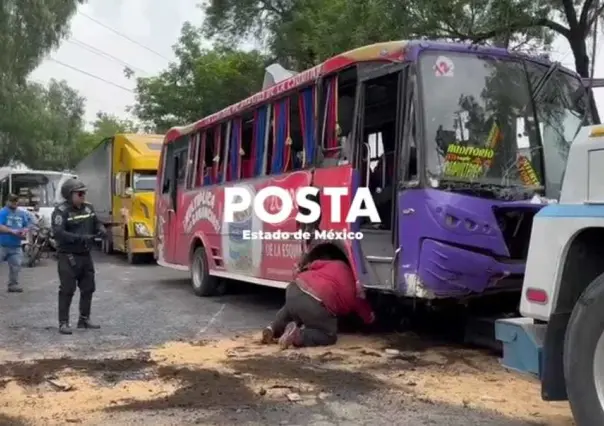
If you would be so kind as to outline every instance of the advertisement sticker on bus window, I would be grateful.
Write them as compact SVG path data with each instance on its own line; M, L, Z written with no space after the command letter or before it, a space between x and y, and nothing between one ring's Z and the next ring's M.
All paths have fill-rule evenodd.
M503 135L497 123L493 123L487 140L487 146L490 148L495 149L499 143L503 138Z
M482 176L490 167L494 154L494 150L490 148L484 148L468 146L463 146L456 144L450 144L447 149L444 168L444 174L449 177L472 178L477 178Z
M454 64L451 59L445 56L438 56L435 64L433 68L435 72L436 77L454 77Z
M539 186L540 182L538 177L531 163L526 156L520 155L518 158L517 165L521 181L528 186Z

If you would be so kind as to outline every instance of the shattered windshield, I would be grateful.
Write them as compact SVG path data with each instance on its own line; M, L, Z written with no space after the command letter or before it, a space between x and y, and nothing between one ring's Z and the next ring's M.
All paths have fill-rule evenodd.
M531 105L531 95L523 62L473 54L425 52L419 59L422 76L424 127L427 148L426 163L428 176L438 180L448 180L510 186L537 187L541 185L541 157L531 152L532 147L539 147L538 134L536 130Z
M544 179L546 194L549 198L558 198L571 144L575 136L583 125L593 124L593 117L590 111L587 92L579 78L559 70L554 73L535 98L535 107L541 133L543 147L542 154L544 165ZM530 83L533 87L547 73L547 67L527 61L527 69ZM530 161L540 153L539 147L531 145L528 139L525 144L531 153Z

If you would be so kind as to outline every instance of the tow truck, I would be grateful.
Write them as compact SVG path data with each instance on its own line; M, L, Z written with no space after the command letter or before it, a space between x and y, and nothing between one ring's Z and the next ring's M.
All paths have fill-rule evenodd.
M581 128L571 144L559 200L542 208L534 217L520 304L520 317L500 319L495 322L495 338L502 343L503 351L502 363L505 367L537 377L541 383L542 398L547 401L559 401L568 400L577 426L604 426L604 125L589 125ZM602 79L592 81L592 87L604 87Z

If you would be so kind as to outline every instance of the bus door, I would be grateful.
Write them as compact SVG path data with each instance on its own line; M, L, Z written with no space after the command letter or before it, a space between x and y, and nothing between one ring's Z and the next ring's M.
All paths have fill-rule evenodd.
M180 232L179 221L179 216L183 215L181 202L184 189L189 143L189 137L185 135L178 138L173 142L167 146L164 173L162 185L162 192L160 205L162 210L157 212L161 229L156 230L160 233L159 250L163 251L163 261L174 264L178 263L176 251L179 243ZM185 244L181 240L180 244ZM162 256L160 252L160 260Z
M404 64L385 65L372 65L359 69L359 82L355 112L356 125L354 138L356 142L354 160L357 186L369 188L380 218L380 223L373 222L368 218L363 218L356 224L363 235L362 241L353 241L353 251L360 266L358 274L366 287L388 290L394 289L396 285L396 261L398 244L396 207L397 177L401 171L398 157L402 140L403 106L402 94L406 69Z
M412 241L417 241L417 233L420 232L414 222L410 222L415 216L415 210L409 203L413 201L414 189L419 187L419 160L417 140L418 119L417 104L417 85L414 71L410 67L406 80L406 84L401 96L404 106L401 110L401 116L403 120L402 137L400 148L397 153L398 173L396 177L396 202L392 216L395 223L396 240L395 269L394 278L399 288L406 285L406 278L402 276L404 269L408 269L410 264L418 262L418 257L414 256L414 250ZM403 256L404 244L407 244L406 252Z

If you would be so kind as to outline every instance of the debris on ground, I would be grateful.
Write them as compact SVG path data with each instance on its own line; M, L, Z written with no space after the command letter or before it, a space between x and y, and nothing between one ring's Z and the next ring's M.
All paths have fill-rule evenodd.
M257 336L243 336L215 341L193 342L174 342L144 352L132 353L121 352L104 359L42 359L30 362L6 362L0 365L0 377L6 380L0 390L0 403L4 415L24 419L32 423L49 425L76 422L81 418L103 420L113 412L135 412L179 408L211 410L228 408L234 410L278 403L314 404L337 397L342 388L351 394L368 394L377 390L390 393L397 398L406 398L496 412L509 418L530 421L537 419L549 425L572 425L571 416L567 403L548 403L541 401L539 383L505 371L491 354L465 348L423 342L413 335L396 334L388 337L343 335L335 347L280 351L277 345L269 346L259 345Z

